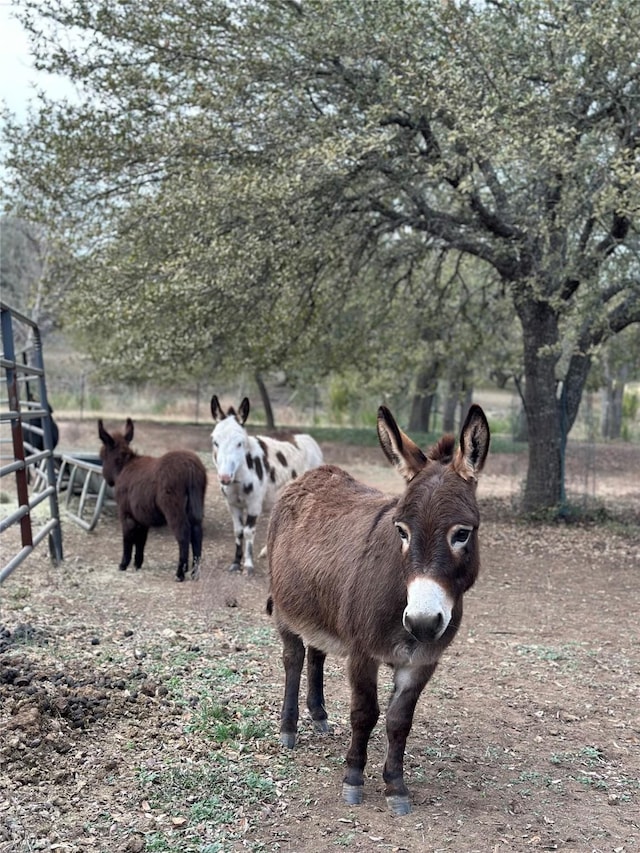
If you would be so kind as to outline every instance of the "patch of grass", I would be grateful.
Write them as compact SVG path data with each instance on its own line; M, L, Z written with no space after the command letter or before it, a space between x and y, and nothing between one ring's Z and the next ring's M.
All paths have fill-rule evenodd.
M333 841L334 846L347 847L351 845L356 836L356 832L351 832L339 836Z
M234 740L240 733L240 726L237 721L235 711L230 710L228 706L222 705L208 699L200 703L187 727L188 731L201 733L219 743L223 743Z
M189 811L189 817L195 821L207 821L212 820L217 821L221 819L226 822L233 820L233 810L229 809L218 795L214 795L209 798L201 800L193 804Z
M609 785L605 779L598 774L591 773L589 774L579 774L573 777L578 783L588 788L593 788L601 790L609 790Z
M515 646L516 654L521 656L534 657L541 661L545 661L556 664L561 664L564 670L572 671L577 667L576 650L572 645L567 644L557 647L534 644L519 644Z
M185 659L184 651L165 653L162 664L172 671L171 679L164 680L174 703L185 711L183 726L186 748L178 754L170 753L163 765L139 769L137 778L141 797L149 803L150 812L158 817L160 823L145 839L145 849L168 853L198 853L230 850L240 841L247 850L260 851L264 844L249 841L248 834L259 827L265 813L272 814L280 805L289 788L295 784L296 765L292 756L277 747L271 709L266 709L250 694L238 702L238 689L259 674L260 652L234 653L233 658L204 662ZM266 631L256 630L255 635L242 637L246 644L265 644ZM184 672L173 666L179 660L183 663Z
M459 756L455 751L450 748L444 748L440 746L426 746L422 751L425 756L430 759L437 759L458 760Z
M251 646L264 647L273 647L274 643L277 639L277 632L275 628L271 623L266 625L254 625L243 628L242 640L244 644Z
M189 843L179 838L176 840L166 838L161 832L148 833L145 837L145 845L144 850L153 853L224 853L225 849L223 843L217 843L210 845L203 846L196 841L193 843Z
M259 825L261 810L274 807L292 782L289 778L289 768L277 758L259 767L251 750L243 753L231 749L202 755L195 760L192 756L179 763L168 765L150 774L141 770L138 777L139 784L152 812L162 816L167 823L167 828L147 836L145 849L186 853L229 849L230 844L244 836L248 829ZM247 845L247 849L259 850L262 845Z
M551 763L564 769L568 772L568 777L583 787L595 790L606 791L620 803L630 802L640 790L640 782L638 778L618 773L598 747L586 746L574 752L567 752L553 753L550 758Z
M541 788L551 788L555 791L562 790L558 779L554 780L549 774L538 771L533 770L529 771L523 771L519 774L517 782L521 785L527 786L521 788L519 792L521 796L526 797L532 796L534 789Z
M596 747L587 746L577 752L554 753L551 757L551 763L557 765L562 765L578 763L584 766L592 766L604 764L605 760L600 750Z
M10 592L8 597L10 601L15 603L22 602L29 599L31 596L31 592L29 588L25 586L17 586L16 588L12 588Z
M204 703L213 695L219 696L224 694L225 690L242 682L243 677L241 672L224 663L212 667L203 667L198 673L202 686L198 697L186 696L184 677L180 674L173 674L165 683L175 701L185 704L193 704L194 698ZM161 667L162 672L166 670L166 660ZM172 659L171 669L175 668Z
M488 746L485 750L484 756L492 763L497 762L503 754L503 750L496 747Z

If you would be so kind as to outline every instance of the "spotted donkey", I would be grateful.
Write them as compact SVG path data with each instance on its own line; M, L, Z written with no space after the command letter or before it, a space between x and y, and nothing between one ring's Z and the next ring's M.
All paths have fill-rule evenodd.
M292 434L286 441L267 436L250 436L244 426L249 414L250 404L247 397L243 398L237 411L231 406L224 412L216 395L211 397L211 411L215 426L212 433L212 453L222 491L227 501L232 518L235 537L235 555L229 571L241 572L243 563L248 575L254 574L253 546L256 523L263 509L270 509L280 488L302 473L323 463L322 450L309 434Z

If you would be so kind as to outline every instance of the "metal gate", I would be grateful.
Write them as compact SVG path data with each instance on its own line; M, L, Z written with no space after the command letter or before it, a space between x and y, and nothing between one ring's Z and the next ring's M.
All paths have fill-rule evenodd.
M0 584L44 539L48 538L50 556L55 565L63 560L62 535L60 522L53 449L52 420L47 396L41 337L38 326L29 318L0 301L1 340L0 367L4 373L6 393L0 401L0 427L2 431L0 450L0 479L14 475L17 507L0 520L0 535L14 525L19 525L21 547L12 548L10 556L2 549L2 564L0 568ZM29 435L41 435L42 450L25 441L23 427L27 427ZM48 501L48 509L43 520L33 512L43 501ZM37 395L28 394L29 382L38 389ZM30 492L29 481L33 484Z

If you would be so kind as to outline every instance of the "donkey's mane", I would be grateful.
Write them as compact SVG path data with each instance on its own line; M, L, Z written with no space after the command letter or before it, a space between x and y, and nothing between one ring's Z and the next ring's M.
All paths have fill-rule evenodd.
M428 458L433 461L438 461L447 464L451 462L453 458L453 452L455 444L455 437L451 434L447 434L439 439L437 443L428 451Z

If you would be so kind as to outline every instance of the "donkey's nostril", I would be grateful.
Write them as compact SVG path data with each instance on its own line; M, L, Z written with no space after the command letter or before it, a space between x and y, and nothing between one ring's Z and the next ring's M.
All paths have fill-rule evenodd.
M414 636L416 640L423 643L430 642L440 637L445 628L443 614L439 612L435 614L427 616L428 615L412 616L406 615L404 622L406 630Z

